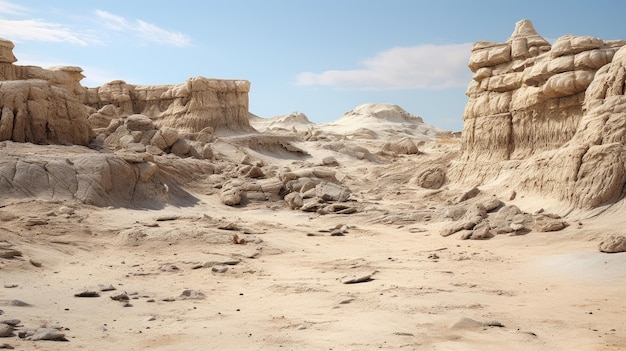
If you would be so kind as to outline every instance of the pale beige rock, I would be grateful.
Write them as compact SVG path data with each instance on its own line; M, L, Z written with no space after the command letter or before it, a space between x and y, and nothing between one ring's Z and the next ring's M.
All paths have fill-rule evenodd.
M182 157L186 155L190 152L191 146L185 139L178 139L171 147L170 152L178 156Z
M621 138L616 138L622 108L623 76L620 71L624 65L620 47L624 43L607 41L591 37L565 36L556 41L552 49L536 32L528 20L517 22L513 35L507 42L513 49L510 62L495 55L496 50L502 50L503 46L496 43L479 42L474 45L469 67L476 73L467 91L469 100L464 113L463 148L461 157L453 163L448 175L452 181L464 184L483 184L507 174L520 182L520 189L535 191L567 201L578 207L596 207L616 200L625 180ZM531 42L542 52L550 53L532 56L528 47Z
M601 252L609 253L613 253L626 252L626 236L622 235L611 235L601 241L598 247Z
M185 83L174 85L145 86L128 84L123 81L114 81L97 88L88 88L85 93L84 103L91 106L101 106L107 104L111 104L117 107L121 115L142 114L152 118L158 127L170 127L186 133L198 133L209 129L219 134L227 134L253 131L248 119L248 93L250 89L250 82L243 80L225 80L197 77L188 79Z
M78 101L77 97L64 89L58 88L43 80L19 80L15 81L0 81L0 105L2 106L0 118L0 141L9 140L20 142L66 144L87 145L93 137L93 132L87 120L88 115L87 108Z
M8 63L10 64L17 61L17 58L14 56L13 51L14 45L11 41L2 39L0 37L0 63Z
M382 152L390 152L394 154L404 154L409 155L414 154L418 154L419 152L418 148L414 141L410 139L405 137L398 140L393 140L384 144L382 148Z
M302 207L303 205L303 200L302 196L298 193L297 192L294 192L287 194L284 198L285 201L289 207L289 208L294 209L298 209Z
M438 166L434 168L430 168L423 171L414 178L412 182L421 187L429 189L439 189L445 183L446 179L446 174L444 170Z

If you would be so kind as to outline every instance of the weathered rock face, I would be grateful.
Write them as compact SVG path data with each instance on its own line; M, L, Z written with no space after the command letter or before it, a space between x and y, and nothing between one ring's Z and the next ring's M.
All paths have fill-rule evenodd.
M519 188L564 200L579 208L593 208L614 202L624 197L623 190L626 183L626 170L624 154L626 150L626 98L623 93L626 79L626 48L621 48L626 41L606 41L591 37L563 36L550 47L536 35L529 21L520 21L511 39L504 44L477 43L474 47L469 67L476 73L467 93L470 98L464 114L463 147L461 159L451 168L450 177L457 181L480 184L507 173L513 178L510 184Z
M20 142L87 145L94 134L87 122L88 111L87 106L83 105L79 98L83 90L79 82L83 78L82 71L79 67L55 67L47 70L39 67L29 66L17 66L12 63L17 61L12 51L14 47L12 42L0 38L0 141L10 140Z
M49 81L39 80L14 80L10 81L0 81L0 141L10 140L20 142L87 145L91 141L92 131L87 122L87 108L79 101L77 97L66 90L53 85Z
M601 68L586 93L584 108L585 112L578 126L576 133L569 143L558 149L540 154L525 161L520 168L525 169L518 181L520 188L544 193L568 201L579 208L592 208L615 202L623 198L626 179L626 96L624 96L626 79L626 46L617 52L611 63Z
M13 55L13 51L14 45L11 41L0 39L0 63L8 63L10 64L17 61L16 57Z
M178 186L177 180L190 180L201 175L212 174L214 166L204 160L213 158L213 150L209 143L215 140L213 133L255 132L248 122L248 100L249 82L242 81L193 78L182 84L158 86L134 86L121 81L114 81L99 88L89 89L80 85L82 68L66 66L44 69L39 67L14 65L13 43L0 39L0 150L0 193L3 198L36 198L48 200L72 200L100 206L123 206L156 207L166 204L191 204L197 200ZM78 154L69 145L89 145L92 149L81 147ZM42 147L34 144L62 144Z
M536 32L529 20L523 20L517 23L513 35L504 43L478 42L473 47L469 65L475 75L467 90L469 100L464 111L463 153L453 172L455 180L467 180L477 183L497 176L501 169L512 165L503 163L499 166L493 166L497 162L511 160L522 160L541 151L557 149L570 140L575 134L583 114L583 105L586 90L591 83L597 70L611 61L615 53L625 41L604 41L594 37L565 36L558 39L552 46Z
M59 151L50 146L27 145L23 147L30 151L27 155L15 149L24 148L16 143L0 143L0 194L5 198L33 198L56 201L77 201L98 206L129 206L158 208L164 204L195 200L192 196L182 191L162 174L158 165L143 158L131 159L123 155L103 154L85 148L65 150L63 155L54 154ZM40 154L46 147L50 154L44 155Z
M248 119L248 94L250 87L250 82L243 80L221 80L199 77L188 79L185 83L174 85L144 86L128 84L119 80L108 83L100 87L87 89L84 103L97 109L110 105L117 107L120 116L127 116L135 114L142 114L154 119L157 125L175 128L184 133L190 134L204 132L224 134L253 131Z

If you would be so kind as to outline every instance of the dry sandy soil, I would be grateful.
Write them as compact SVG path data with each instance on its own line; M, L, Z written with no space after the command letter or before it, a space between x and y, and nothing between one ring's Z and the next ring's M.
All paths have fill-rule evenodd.
M569 219L570 226L559 232L500 235L484 241L439 236L438 229L446 223L403 218L401 214L421 209L439 211L445 206L409 186L385 189L382 181L377 189L350 184L363 207L357 214L319 216L262 203L236 209L223 205L216 195L194 193L201 201L193 207L167 207L161 210L136 210L33 201L5 201L0 209L0 244L23 253L12 259L0 259L0 319L19 319L23 328L62 327L67 341L28 341L14 336L0 340L18 350L380 350L626 350L625 298L626 254L601 254L596 247L605 229L625 224L604 219ZM514 203L531 212L551 204L521 199ZM352 276L370 278L355 284L343 284L342 279ZM87 290L99 293L99 297L75 297L76 293ZM370 176L394 169L386 164L378 170L370 169ZM331 235L331 229L345 225L343 235ZM116 301L111 298L125 293L130 301ZM99 291L110 284L115 290Z

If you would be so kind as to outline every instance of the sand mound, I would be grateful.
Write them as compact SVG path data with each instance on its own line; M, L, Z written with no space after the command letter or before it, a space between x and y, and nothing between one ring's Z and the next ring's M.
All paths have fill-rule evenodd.
M340 134L355 139L362 138L369 139L373 138L382 139L387 139L393 136L400 137L406 137L417 140L433 140L442 130L430 125L424 123L422 118L409 113L397 105L391 104L364 104L358 106L353 110L346 113L340 118L333 122L320 125L319 129L326 133Z
M260 132L282 132L286 131L291 132L303 132L315 126L315 124L309 121L307 116L303 113L299 112L293 112L286 115L281 115L266 119L251 115L250 119L250 123L254 128Z

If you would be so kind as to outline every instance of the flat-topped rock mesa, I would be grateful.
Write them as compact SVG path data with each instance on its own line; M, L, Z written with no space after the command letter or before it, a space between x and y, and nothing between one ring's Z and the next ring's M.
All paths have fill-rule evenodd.
M0 38L0 141L7 140L40 144L64 144L87 145L95 136L88 120L89 116L109 104L116 108L110 119L129 116L135 114L143 114L153 119L158 127L174 127L184 134L203 133L233 134L255 132L248 120L248 95L250 83L244 80L225 80L200 77L191 78L182 84L149 86L128 84L120 80L111 82L96 88L84 88L79 82L84 78L81 67L62 66L45 69L40 67L14 65L17 60L13 53L14 43Z
M17 61L12 51L14 47L12 42L0 38L0 141L9 140L21 142L65 144L87 145L93 137L93 133L87 121L88 109L81 103L81 95L83 90L79 82L83 77L81 68L70 66L54 67L47 70L39 67L13 65Z
M248 120L248 95L250 88L250 83L245 80L234 80L212 79L201 77L189 78L185 83L170 85L131 85L121 80L113 81L96 88L87 88L84 99L84 103L98 110L107 105L114 105L117 109L117 116L121 117L136 114L143 114L153 119L158 126L176 128L182 133L197 133L204 132L209 133L228 134L254 131Z
M566 35L560 38L552 45L538 35L529 20L518 21L512 36L504 43L478 42L473 47L469 65L474 75L467 91L469 99L463 115L462 154L450 171L450 178L464 184L484 184L497 178L510 177L508 184L566 201L578 208L596 207L623 199L624 173L623 148L625 127L622 122L626 107L623 103L625 49L620 49L626 42L621 40L603 40L595 37Z

